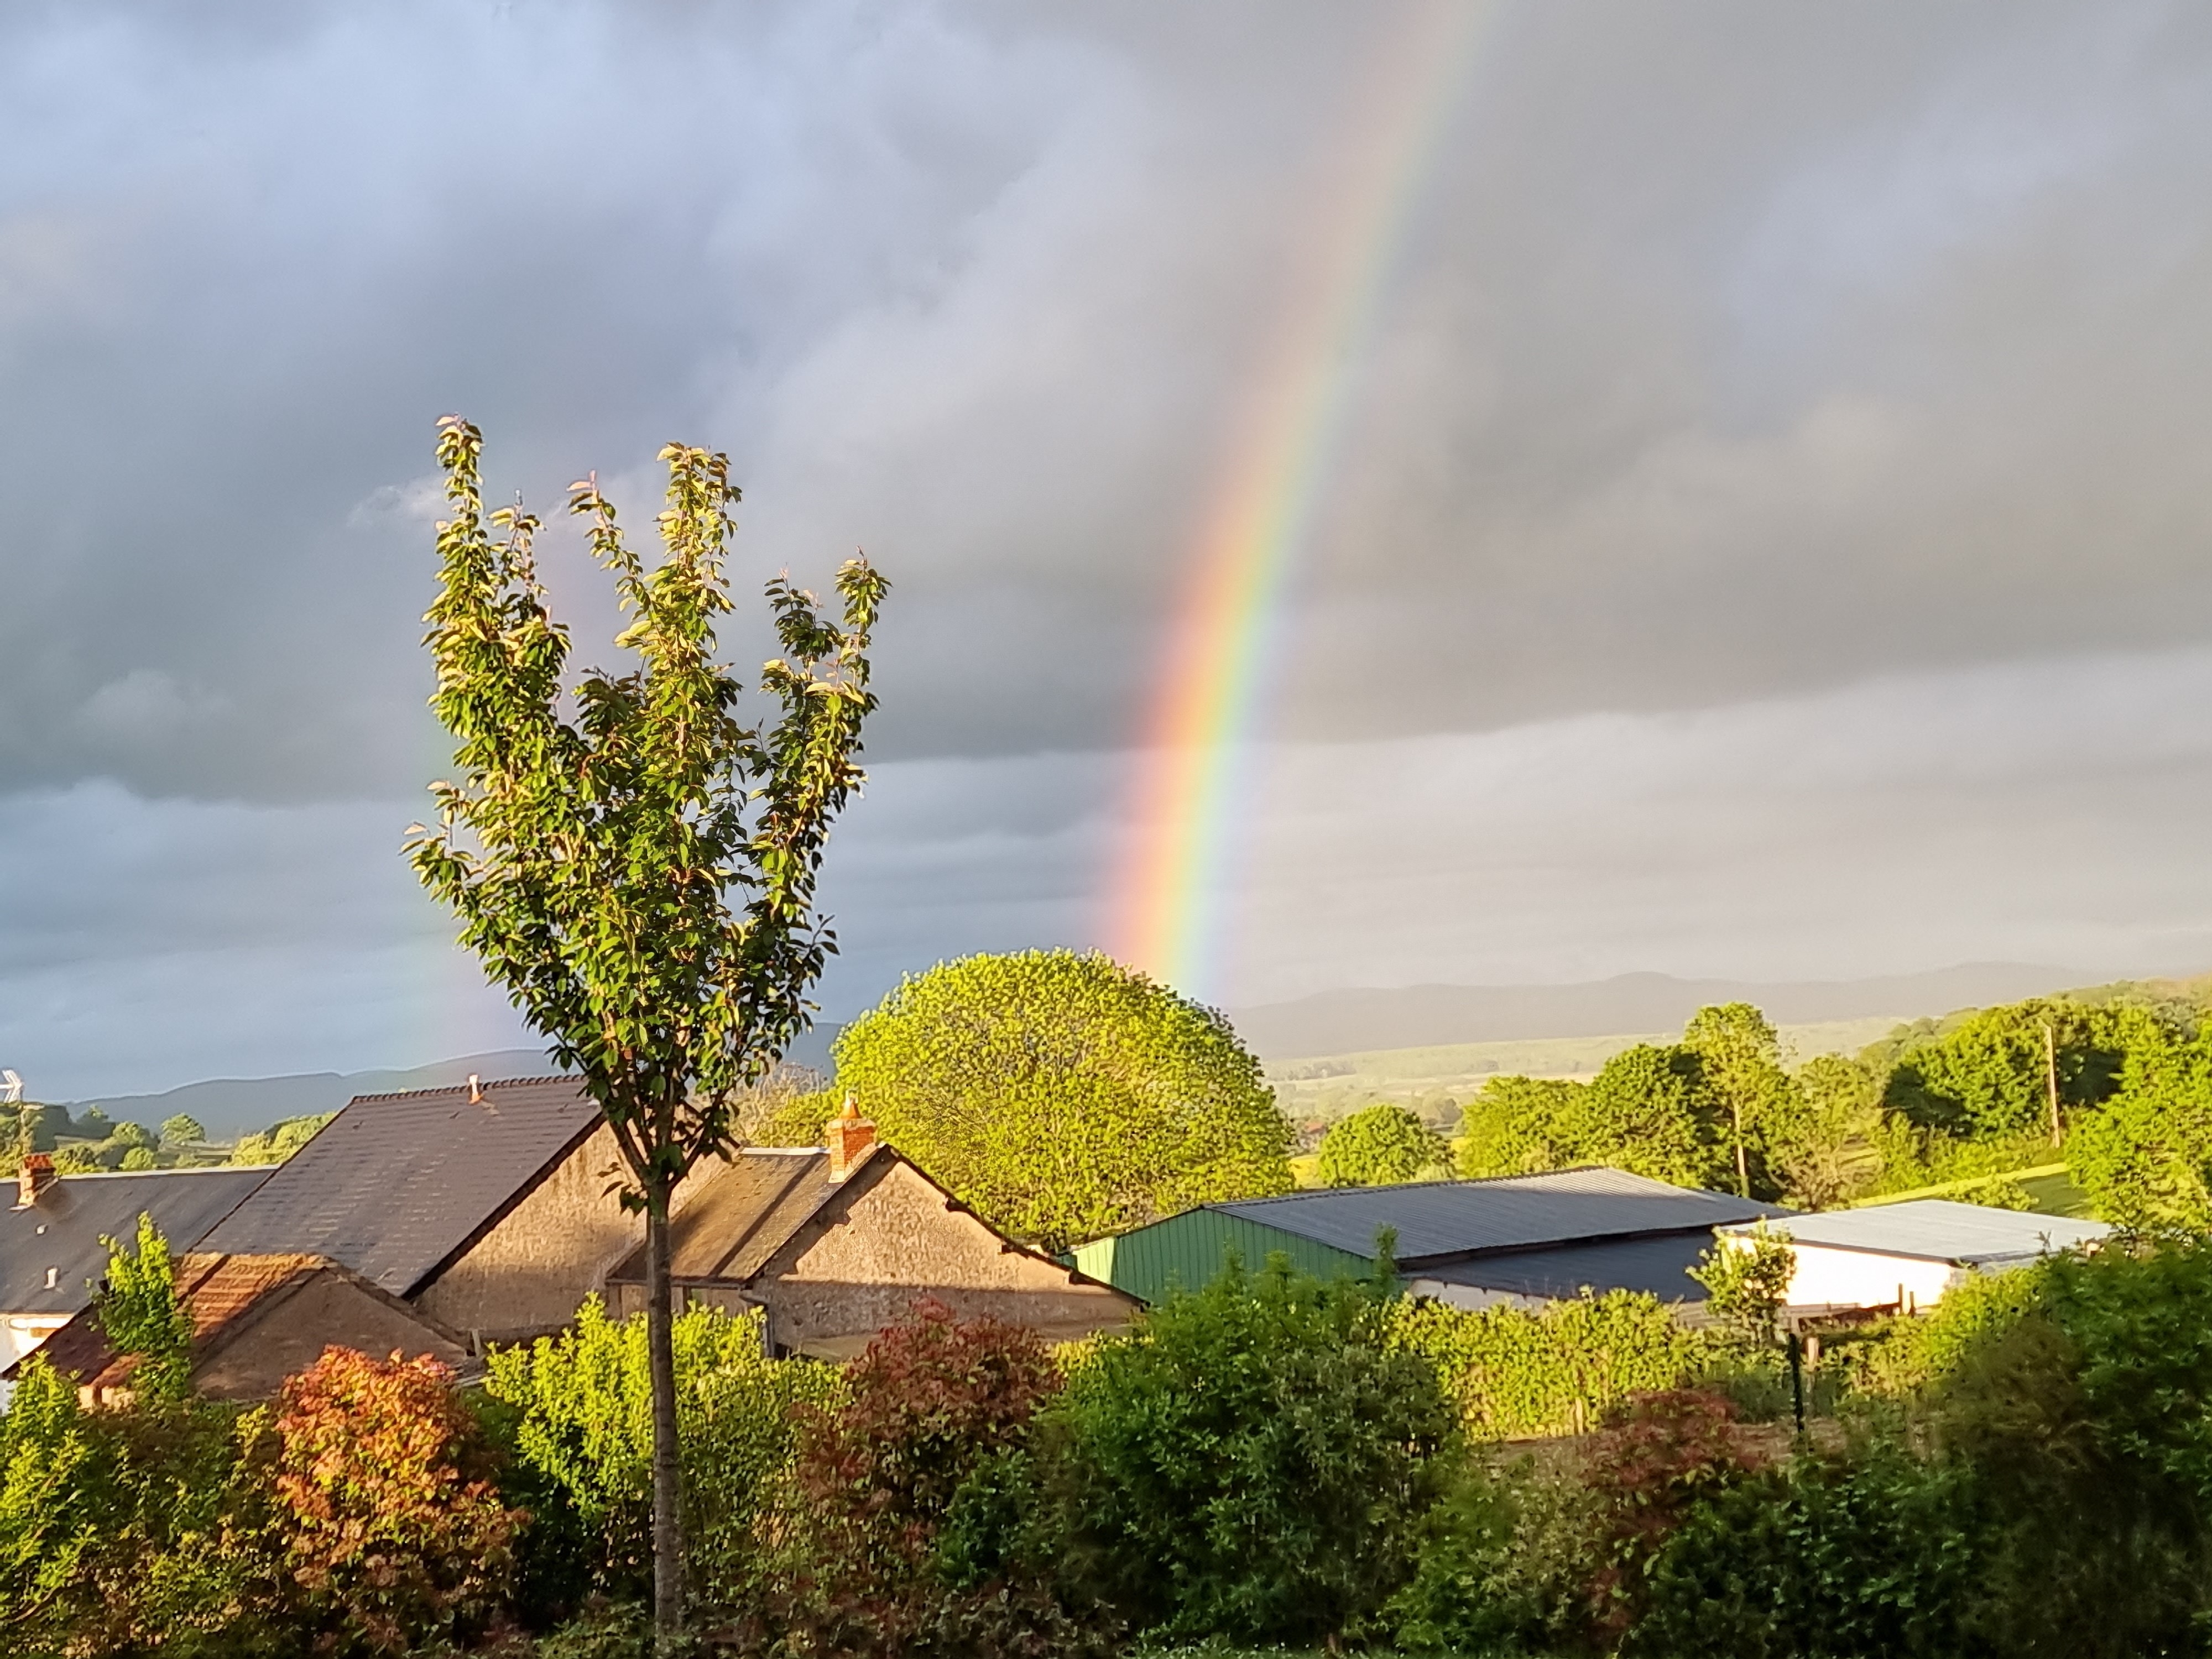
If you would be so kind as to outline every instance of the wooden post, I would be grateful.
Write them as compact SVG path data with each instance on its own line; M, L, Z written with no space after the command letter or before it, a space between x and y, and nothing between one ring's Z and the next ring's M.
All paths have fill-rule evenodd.
M2055 1054L2055 1032L2052 1022L2047 1015L2042 1022L2045 1051L2047 1093L2051 1145L2055 1149L2062 1145L2063 1134Z

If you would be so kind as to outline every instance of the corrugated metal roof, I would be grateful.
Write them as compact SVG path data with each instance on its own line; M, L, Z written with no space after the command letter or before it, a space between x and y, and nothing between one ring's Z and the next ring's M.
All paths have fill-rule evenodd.
M175 1253L187 1250L268 1180L272 1171L263 1166L58 1176L29 1206L0 1208L0 1313L67 1317L89 1304L89 1283L105 1276L108 1256L101 1235L128 1240L135 1236L137 1216L148 1213ZM46 1288L50 1268L55 1285Z
M1715 1242L1711 1233L1700 1231L1483 1255L1423 1268L1418 1279L1549 1299L1572 1297L1586 1289L1597 1292L1624 1291L1647 1292L1666 1302L1705 1300L1707 1291L1687 1274Z
M1972 1265L2023 1260L2102 1239L2113 1231L2105 1223L2006 1210L1945 1200L1931 1199L1793 1217L1782 1230L1799 1243L1879 1254Z
M201 1243L208 1251L249 1255L306 1252L327 1255L393 1295L405 1297L528 1191L600 1121L598 1108L573 1077L484 1083L481 1102L471 1102L467 1086L357 1097Z
M1261 1271L1270 1255L1279 1252L1288 1257L1294 1269L1322 1279L1361 1276L1371 1270L1371 1249L1364 1257L1227 1212L1227 1206L1194 1209L1127 1233L1081 1244L1072 1254L1077 1269L1149 1303L1158 1303L1176 1286L1194 1292L1203 1289L1221 1274L1232 1251L1248 1272Z
M1607 1167L1591 1167L1532 1175L1379 1187L1332 1188L1206 1206L1371 1259L1380 1229L1395 1230L1397 1260L1403 1265L1479 1252L1650 1233L1691 1231L1790 1214L1787 1210L1729 1195L1679 1187Z

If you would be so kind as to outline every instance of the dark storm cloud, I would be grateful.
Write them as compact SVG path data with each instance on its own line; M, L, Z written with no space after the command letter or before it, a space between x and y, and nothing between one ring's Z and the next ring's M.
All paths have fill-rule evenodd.
M1397 5L515 4L11 6L0 26L0 1050L97 1090L179 1082L204 1071L406 1062L511 1039L396 858L398 835L444 762L417 636L431 579L431 422L459 409L486 428L489 485L550 514L568 479L595 466L648 536L658 445L674 437L727 447L744 486L740 580L786 566L812 580L863 544L897 583L883 635L875 786L841 835L830 878L848 950L824 1000L845 1014L905 969L958 950L1098 939L1127 762L1194 525L1292 295L1338 224L1321 206L1365 75L1412 15ZM1876 973L2008 953L2120 968L2212 949L2190 857L2204 756L2162 737L2209 632L2212 262L2212 22L2187 8L1540 4L1498 9L1382 298L1291 608L1265 799L1245 803L1237 1000L1338 982L1615 972ZM587 663L612 632L602 582L556 525L547 563ZM1775 792L1776 751L1811 769L1802 793Z

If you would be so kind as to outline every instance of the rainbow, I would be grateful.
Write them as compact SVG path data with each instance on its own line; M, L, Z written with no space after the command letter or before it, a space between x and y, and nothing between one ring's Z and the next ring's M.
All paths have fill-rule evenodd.
M1337 233L1313 239L1318 257L1286 311L1287 325L1232 430L1225 462L1190 542L1188 584L1171 628L1158 690L1139 750L1130 849L1113 891L1109 930L1116 956L1195 997L1211 994L1217 972L1235 810L1250 792L1249 754L1276 650L1285 595L1308 542L1352 410L1358 380L1420 204L1469 80L1489 8L1475 0L1432 0L1391 43L1354 124L1360 135L1335 190Z

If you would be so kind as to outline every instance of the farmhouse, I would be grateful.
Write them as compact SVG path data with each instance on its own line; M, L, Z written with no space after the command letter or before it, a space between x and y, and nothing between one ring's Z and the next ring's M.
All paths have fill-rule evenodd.
M1143 1228L1078 1247L1073 1260L1080 1269L1149 1302L1159 1299L1173 1284L1195 1289L1218 1275L1231 1252L1249 1268L1280 1252L1298 1269L1324 1278L1373 1273L1381 1235L1389 1233L1398 1273L1407 1291L1470 1310L1502 1304L1533 1308L1588 1291L1642 1290L1670 1303L1701 1303L1705 1292L1688 1274L1723 1226L1790 1215L1776 1206L1700 1189L1684 1188L1610 1168L1587 1167L1528 1176L1305 1191L1268 1199L1209 1204Z
M672 1271L681 1297L731 1309L765 1309L768 1339L775 1352L828 1358L848 1358L922 1297L935 1299L964 1318L993 1316L1061 1341L1123 1325L1136 1310L1136 1298L1005 1238L876 1136L850 1104L829 1127L826 1149L749 1149L704 1173L672 1221ZM644 1253L641 1246L609 1275L611 1308L619 1315L643 1307L646 1295Z
M330 1345L373 1354L429 1355L465 1376L473 1365L462 1339L422 1317L405 1304L325 1257L296 1255L248 1256L193 1253L176 1261L177 1291L192 1322L190 1379L196 1392L217 1400L256 1401L276 1395L286 1377L311 1365ZM130 1397L138 1357L117 1355L92 1310L81 1311L46 1344L43 1352L58 1371L76 1380L87 1404L117 1404Z
M1908 1312L1929 1308L1970 1274L2027 1265L2057 1251L2093 1247L2112 1231L2106 1224L1929 1199L1795 1217L1772 1231L1786 1235L1796 1261L1785 1300L1788 1311L1799 1315L1881 1308ZM1724 1229L1723 1237L1740 1240L1751 1229L1739 1224Z
M13 1366L88 1306L93 1286L105 1276L109 1254L102 1237L129 1240L143 1212L177 1250L189 1249L267 1180L271 1171L264 1168L222 1168L57 1176L49 1156L33 1153L19 1170L15 1206L0 1211L0 1367Z
M561 1328L641 1235L641 1222L617 1200L624 1173L611 1132L573 1078L550 1077L357 1097L202 1241L200 1249L216 1255L325 1256L446 1328L465 1334L473 1346L529 1337Z
M560 1328L596 1292L619 1315L644 1306L643 1221L619 1202L627 1176L611 1132L574 1078L549 1078L358 1097L203 1241L205 1252L250 1256L310 1255L330 1259L480 1352L486 1343L519 1341ZM678 1192L672 1222L676 1282L688 1298L727 1308L765 1307L772 1340L783 1352L852 1352L924 1295L967 1314L990 1312L1060 1337L1121 1324L1134 1305L1128 1297L1011 1243L952 1200L851 1114L832 1127L833 1148L747 1152L701 1165Z

